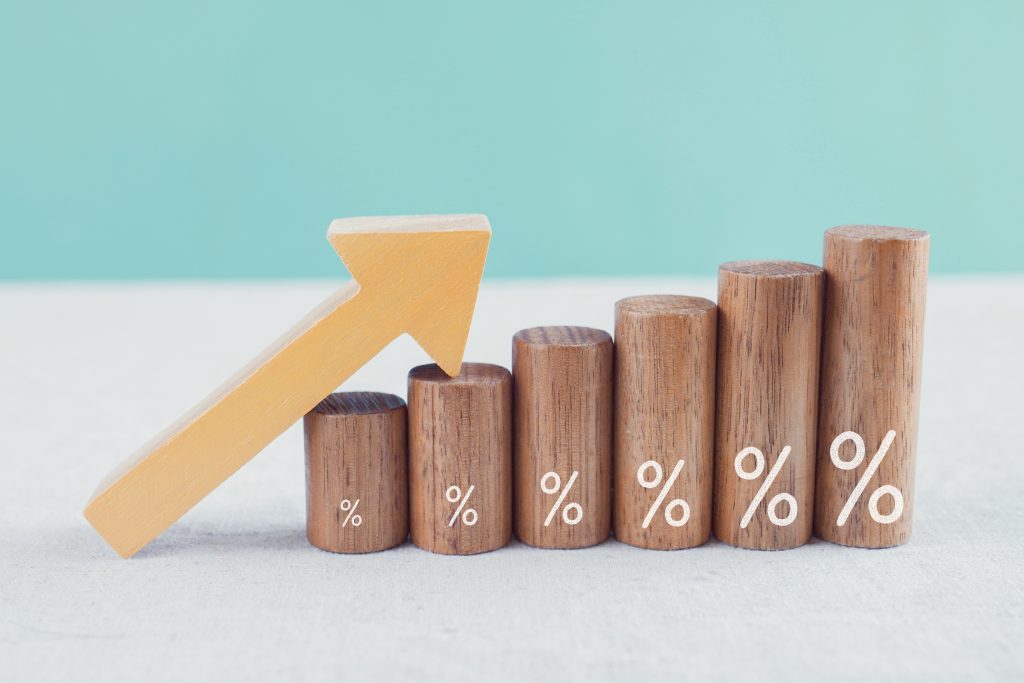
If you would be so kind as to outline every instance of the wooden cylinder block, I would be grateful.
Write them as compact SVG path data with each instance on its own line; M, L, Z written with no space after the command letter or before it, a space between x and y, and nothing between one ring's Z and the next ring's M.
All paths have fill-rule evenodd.
M742 261L723 264L719 270L719 309L716 414L714 532L721 541L740 547L765 550L793 548L808 542L812 530L820 349L824 282L822 268L808 264L778 261Z
M307 508L307 538L311 544L325 550L342 553L362 553L382 550L401 544L408 536L408 495L406 441L406 408L401 398L389 394L358 392L334 393L304 416Z
M929 243L929 234L917 230L870 226L843 226L826 231L824 261L828 287L824 322L822 364L822 390L818 439L815 532L820 538L844 545L873 548L904 544L911 534Z
M703 298L664 295L631 297L616 302L615 367L614 527L616 539L635 546L657 549L691 548L706 542L711 531L714 433L717 310L715 304Z
M509 370L496 365L464 363L458 376L452 379L434 364L413 368L408 377L410 469L411 539L416 545L432 552L463 555L490 551L504 546L510 541L512 532L512 384Z
M515 400L515 532L522 541L533 546L553 548L580 548L603 542L610 533L611 510L613 365L613 343L607 332L583 327L542 327L518 331L513 340L513 369Z

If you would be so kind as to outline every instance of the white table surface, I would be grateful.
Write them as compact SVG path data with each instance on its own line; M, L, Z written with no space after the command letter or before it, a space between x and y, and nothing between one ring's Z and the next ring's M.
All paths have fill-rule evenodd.
M519 545L475 557L438 557L410 546L366 556L333 555L311 548L304 539L303 457L300 428L294 426L133 560L119 559L82 518L81 509L106 471L226 377L330 291L337 282L62 285L0 285L0 678L7 680L219 680L407 678L422 680L785 679L962 680L1024 677L1024 451L1024 362L1024 277L933 279L930 285L914 537L901 548L874 551L843 548L818 541L792 551L770 553L735 549L714 541L698 549L674 552L643 551L611 541L586 551L542 551ZM484 283L466 359L509 364L511 335L521 327L546 324L583 324L611 329L614 300L625 295L662 291L713 296L712 281L497 281ZM405 337L390 346L344 387L403 394L407 369L428 359Z

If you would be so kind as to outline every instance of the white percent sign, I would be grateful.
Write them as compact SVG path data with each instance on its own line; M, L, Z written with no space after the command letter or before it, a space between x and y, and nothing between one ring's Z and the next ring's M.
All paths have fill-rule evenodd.
M783 527L792 524L796 519L798 512L797 502L794 496L789 493L779 493L768 502L767 509L768 517L773 525ZM764 453L755 447L746 447L737 454L734 463L735 471L740 478L748 481L756 479L764 472L766 465ZM787 444L780 453L776 462L755 494L740 522L740 529L746 529L757 507L762 501L771 485L776 479L791 451L791 447ZM755 469L749 472L744 469L744 463L747 455L753 455L755 460ZM788 503L788 511L786 517L780 518L776 511L779 505L784 501Z
M464 509L469 501L470 497L475 489L475 485L470 485L466 491L464 496L460 487L456 485L452 485L446 490L445 495L446 500L451 503L459 503L454 513L449 521L448 526L452 528L461 515L462 523L466 526L474 526L478 520L478 515L476 510L472 508Z
M343 512L347 512L341 526L345 527L351 522L352 527L359 527L362 523L362 517L355 512L361 500L357 498L354 502L348 499L344 499L340 502L339 509Z
M550 510L545 519L544 526L549 526L578 477L579 472L574 470L567 481L566 485L563 489L561 479L557 473L553 471L547 472L540 480L541 490L548 495L559 493L555 503ZM583 518L583 510L580 504L575 502L564 506L562 510L562 518L565 523L571 526L578 524Z
M900 518L904 509L904 499L901 491L890 483L879 487L870 495L868 503L869 514L874 521L881 524L891 524ZM863 438L855 432L847 431L837 436L830 446L831 462L839 469L847 471L855 469L863 462L866 456L866 447ZM837 519L837 526L843 527L848 519L856 502L860 499L868 483L875 474L884 459L896 436L896 430L889 430L848 498ZM838 450L845 441L853 441L856 451L852 460L842 460ZM878 507L880 499L887 494L893 498L893 510L887 514L881 514Z
M678 478L684 465L684 459L679 459L646 515L641 525L643 529L649 528L651 522ZM657 487L662 483L664 475L663 468L657 461L650 460L643 463L637 470L637 479L640 486L646 489L652 489ZM688 522L690 515L690 507L684 499L673 499L665 507L663 512L666 523L670 526L678 528L683 526ZM682 510L681 514L678 518L673 516L672 512L676 507ZM649 480L645 474L653 470L653 478Z

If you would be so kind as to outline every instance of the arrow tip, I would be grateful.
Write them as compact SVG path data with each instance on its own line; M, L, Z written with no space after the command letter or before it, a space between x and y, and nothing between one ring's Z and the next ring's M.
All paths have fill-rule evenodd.
M389 306L389 312L448 375L455 376L460 370L491 234L488 218L481 214L437 215L347 218L334 220L328 229L328 239L362 289L383 297L382 304Z

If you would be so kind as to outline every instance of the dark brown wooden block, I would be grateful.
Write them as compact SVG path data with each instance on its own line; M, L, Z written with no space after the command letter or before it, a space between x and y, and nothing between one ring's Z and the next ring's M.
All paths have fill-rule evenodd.
M435 365L423 365L410 371L408 381L411 529L411 540L421 548L443 554L472 554L494 550L508 544L512 533L512 385L510 371L497 365L464 363L458 376L451 378Z
M616 302L615 365L614 527L616 539L643 548L674 549L693 547L706 542L711 532L714 432L717 307L707 299L684 296L656 295L632 297Z
M822 268L808 264L780 261L742 261L723 264L719 270L719 309L716 414L714 533L720 540L739 547L767 550L792 548L808 542L812 529L820 348L824 283Z
M918 230L872 226L843 226L826 231L824 260L827 282L822 361L822 391L817 453L817 480L815 532L820 538L844 545L874 548L904 544L911 535L929 245L929 234Z
M383 550L402 543L408 535L408 495L406 441L406 408L402 399L390 394L359 392L334 393L304 416L307 500L307 536L310 543L325 550L342 553L359 553Z
M613 364L613 339L604 331L580 327L541 327L521 330L513 338L513 368L515 399L515 532L522 541L534 546L556 548L580 548L603 542L610 533L611 512Z

